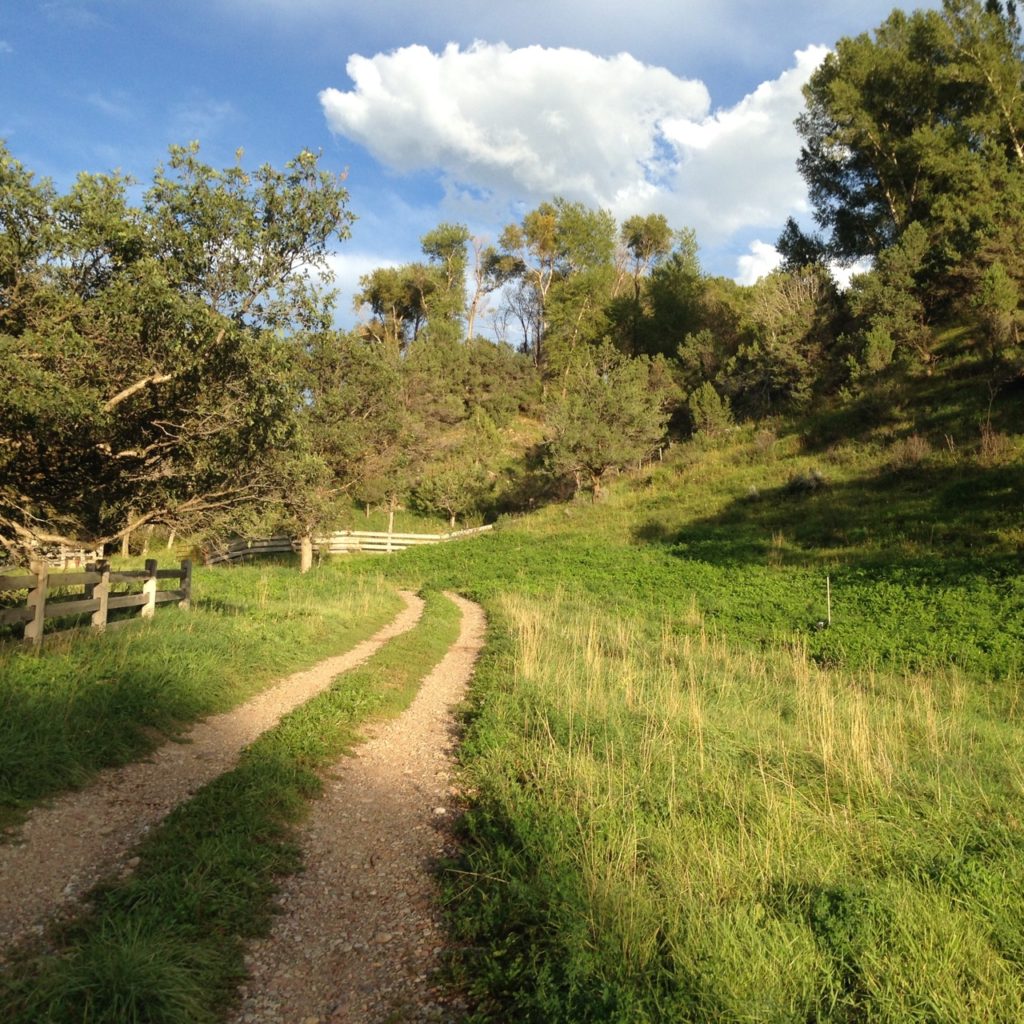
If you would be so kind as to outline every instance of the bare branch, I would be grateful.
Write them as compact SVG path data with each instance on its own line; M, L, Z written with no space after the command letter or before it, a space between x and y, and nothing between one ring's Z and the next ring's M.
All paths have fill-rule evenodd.
M141 390L150 385L168 382L173 379L174 374L161 374L157 373L144 378L127 387L106 402L103 407L103 412L108 412Z

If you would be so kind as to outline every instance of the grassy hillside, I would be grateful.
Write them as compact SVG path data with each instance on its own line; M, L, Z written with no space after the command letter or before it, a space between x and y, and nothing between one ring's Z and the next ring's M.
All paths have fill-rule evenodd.
M551 507L470 544L409 552L386 566L398 579L460 587L483 599L492 618L491 641L469 710L463 769L474 798L465 825L465 856L447 875L455 931L464 943L460 967L479 996L482 1021L1014 1021L1024 1013L1024 777L1021 773L1021 655L1024 648L1024 479L1019 395L1003 394L990 410L979 380L951 377L921 379L883 417L841 410L798 425L739 430L718 444L679 444L660 465L619 482L603 502ZM831 586L832 624L827 625L826 576Z
M9 652L0 665L10 735L7 808L76 782L96 765L138 756L159 730L240 699L274 673L366 633L394 609L393 585L454 587L485 602L490 618L489 642L466 713L464 855L444 872L451 920L461 953L454 968L477 996L479 1020L631 1022L692 1021L1017 1021L1024 1015L1024 794L1021 672L1024 643L1024 434L1019 393L1007 387L990 400L984 375L967 362L893 386L886 383L810 419L739 428L720 440L680 442L658 463L616 481L599 504L584 499L501 522L494 535L386 558L353 555L323 563L304 579L282 565L221 568L197 576L197 610L186 617L172 610L139 634L57 641L40 656ZM110 954L93 932L83 931L64 967L36 964L13 983L28 1016L79 983L62 971ZM185 873L209 869L169 822L145 883L173 891ZM154 985L209 987L192 924L175 934ZM117 950L131 946L135 894L116 895L93 924L118 916ZM200 649L240 671L198 690ZM264 898L282 864L237 870ZM213 1000L226 996L239 953L233 945ZM176 682L166 645L183 654L188 673ZM37 773L33 759L54 751L55 774ZM232 936L260 927L248 919L223 925Z

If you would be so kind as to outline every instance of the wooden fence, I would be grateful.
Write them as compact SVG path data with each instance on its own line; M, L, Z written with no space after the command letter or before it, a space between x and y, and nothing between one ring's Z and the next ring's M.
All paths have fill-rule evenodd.
M313 541L314 549L321 554L338 554L356 552L378 552L389 553L420 545L443 543L480 534L492 530L493 524L442 534L393 533L365 531L339 531L323 536L315 537ZM211 565L234 561L256 555L290 553L299 551L299 540L282 535L269 538L250 540L237 539L204 554L205 565Z
M0 593L27 590L25 606L0 608L0 626L24 623L24 640L38 642L43 638L45 620L89 614L92 628L102 629L115 627L139 618L152 617L158 604L174 601L182 608L188 608L191 601L192 565L191 560L183 560L179 569L158 569L156 560L147 560L145 570L111 571L106 562L89 565L85 571L52 573L45 562L36 563L29 575L16 576L0 575ZM126 608L139 608L138 616L108 622L109 611ZM158 590L160 581L177 580L178 586L171 590ZM112 586L118 585L141 586L139 591L112 591ZM82 592L67 594L67 589L82 587ZM51 598L49 592L57 590L66 592Z

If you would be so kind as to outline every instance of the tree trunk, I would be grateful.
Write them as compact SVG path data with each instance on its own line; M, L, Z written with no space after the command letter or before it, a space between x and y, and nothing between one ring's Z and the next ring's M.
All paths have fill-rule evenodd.
M121 556L125 558L129 557L130 549L130 531L126 531L123 535L121 541Z
M300 573L307 573L312 568L313 548L312 538L310 534L304 534L300 540Z
M456 523L456 517L454 513L450 513L449 522L449 526L451 530L454 530Z
M169 532L167 543L167 549L168 551L172 550L175 542L176 536L176 529L172 528Z

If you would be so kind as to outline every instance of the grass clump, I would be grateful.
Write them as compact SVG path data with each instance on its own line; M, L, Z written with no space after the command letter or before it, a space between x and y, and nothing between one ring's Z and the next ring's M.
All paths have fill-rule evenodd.
M193 799L177 808L138 849L139 866L131 878L113 883L94 894L91 911L56 935L57 955L33 956L28 953L0 981L0 997L11 1023L113 1021L124 1024L201 1024L221 1019L244 975L243 940L266 931L271 917L271 900L280 876L302 866L292 829L321 790L321 772L356 741L361 722L400 712L414 696L420 679L437 663L458 635L459 610L443 596L429 593L422 621L415 629L391 642L362 667L340 677L331 688L291 713L244 751L237 767L200 790Z
M0 822L11 822L36 800L85 783L99 768L126 763L141 756L200 717L230 709L285 674L364 640L394 615L402 604L393 589L372 573L357 582L326 570L303 577L287 567L255 566L197 570L193 610L163 609L151 622L99 637L84 633L55 638L36 651L13 645L0 648Z

